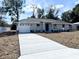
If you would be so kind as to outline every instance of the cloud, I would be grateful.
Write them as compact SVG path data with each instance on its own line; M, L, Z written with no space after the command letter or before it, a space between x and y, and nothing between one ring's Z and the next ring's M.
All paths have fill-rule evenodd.
M4 0L0 0L0 7L4 6L2 4L2 2Z
M55 5L57 9L63 8L65 6L62 4L57 4L59 5Z
M27 13L32 12L33 12L33 6L38 7L36 8L41 8L42 9L41 5L39 3L38 5L32 4L28 4L27 6L22 9Z
M26 0L26 4L25 5L27 6L22 9L25 11L25 15L29 16L29 14L32 15L33 9L32 7L31 9L32 5L33 4L37 6L37 7L42 9L43 7L45 10L46 11L50 6L51 4L52 6L52 0L48 1L50 0L41 0L43 1L37 0ZM55 4L56 9L63 9L64 7L64 5L62 4ZM36 10L35 9L35 14L37 14Z
M28 5L24 7L23 10L27 13L28 12L32 12L33 10L31 7L31 5Z
M68 8L65 8L63 12L65 12L71 9Z
M75 4L79 4L79 0L74 0L75 2Z

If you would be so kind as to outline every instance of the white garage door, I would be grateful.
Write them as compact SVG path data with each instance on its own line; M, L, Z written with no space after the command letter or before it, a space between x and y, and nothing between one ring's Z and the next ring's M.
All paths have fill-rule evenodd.
M18 31L19 29L19 32L25 33L26 32L30 32L30 26L26 25L27 26L19 26Z

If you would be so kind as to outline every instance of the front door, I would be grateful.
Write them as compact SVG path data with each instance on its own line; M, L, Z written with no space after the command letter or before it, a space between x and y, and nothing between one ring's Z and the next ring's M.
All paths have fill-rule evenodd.
M49 24L47 23L46 22L45 27L46 31L49 31Z

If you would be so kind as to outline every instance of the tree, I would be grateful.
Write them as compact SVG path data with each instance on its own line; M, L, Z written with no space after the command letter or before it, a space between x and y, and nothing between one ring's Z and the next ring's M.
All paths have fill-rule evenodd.
M9 26L9 24L5 21L1 19L0 20L0 26L4 27L5 26Z
M72 12L71 11L67 11L61 14L63 15L61 16L62 20L68 22L72 22L72 20L71 16Z
M49 8L49 9L46 16L47 19L55 19L55 20L59 19L58 16L58 14L59 10L55 8L51 8L53 7Z
M22 13L23 13L22 10L24 0L4 0L3 3L4 6L6 10L5 12L10 14L8 15L11 16L11 20L13 23L12 22L13 27L12 25L14 31L17 27L15 27L18 25L14 22L18 22L19 20L19 14ZM13 25L17 25L15 26Z
M34 12L31 17L32 18L36 18L34 14Z
M72 13L73 11L72 15L73 21L71 22L79 22L79 4L78 4L73 8Z
M40 18L44 18L44 9L42 9L38 8L37 11L37 17Z
M79 4L78 4L71 10L73 11L69 11L62 13L62 16L61 17L63 21L70 22L72 23L79 22Z
M11 21L15 22L13 21L19 21L19 15L22 11L23 3L24 0L4 0L3 3L4 1L4 6L6 10L6 13L9 12L9 16L11 16Z
M9 26L9 24L3 19L6 19L5 16L2 15L5 15L5 8L2 6L0 6L0 26L4 27L5 26Z
M30 5L32 5L31 8L33 9L33 13L31 17L32 18L36 18L35 15L35 11L37 8L37 6L33 4Z
M77 15L79 16L79 4L78 4L73 8L73 12Z

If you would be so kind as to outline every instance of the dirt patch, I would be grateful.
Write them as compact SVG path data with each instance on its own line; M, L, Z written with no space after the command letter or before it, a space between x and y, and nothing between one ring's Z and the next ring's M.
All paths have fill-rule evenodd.
M19 40L16 32L14 31L8 31L10 32L0 33L0 59L18 59L19 55L20 55L19 44Z
M68 32L56 33L37 33L40 35L48 38L59 43L69 47L71 48L75 48L79 49L79 31L75 31L77 32Z
M17 34L16 31L10 31L6 32L0 33L0 37L10 36L13 35Z

